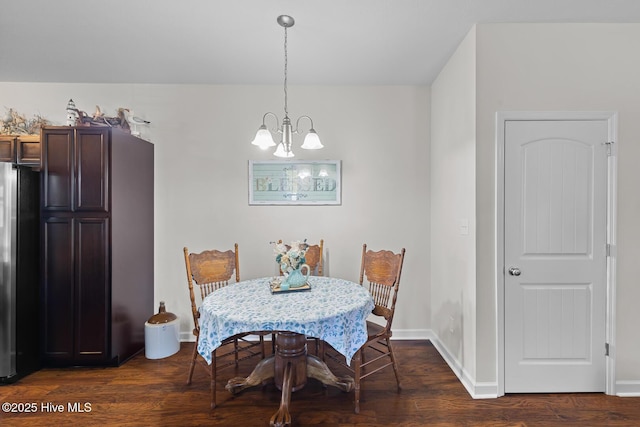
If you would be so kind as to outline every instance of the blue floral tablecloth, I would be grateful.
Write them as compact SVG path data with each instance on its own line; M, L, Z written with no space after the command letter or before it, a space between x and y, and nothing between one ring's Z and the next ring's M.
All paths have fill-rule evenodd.
M367 338L366 319L375 306L367 289L356 283L340 279L325 277L309 277L310 290L276 294L271 294L270 287L272 276L231 284L210 294L203 302L200 308L200 333L198 351L208 363L211 363L211 351L221 345L222 340L239 333L254 331L290 331L322 339L344 355L348 363Z

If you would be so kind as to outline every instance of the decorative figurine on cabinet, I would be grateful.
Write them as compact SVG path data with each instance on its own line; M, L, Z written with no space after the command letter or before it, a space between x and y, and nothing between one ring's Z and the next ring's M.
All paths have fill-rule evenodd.
M69 126L75 126L79 117L74 101L70 99L67 105L66 109L67 113L66 118L66 124Z

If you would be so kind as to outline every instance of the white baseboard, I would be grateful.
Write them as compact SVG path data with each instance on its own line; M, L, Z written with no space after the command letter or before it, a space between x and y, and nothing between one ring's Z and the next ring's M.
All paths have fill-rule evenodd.
M485 383L476 382L456 357L451 354L443 343L432 333L431 341L435 347L465 388L471 397L475 399L479 399L498 398L498 388L496 382L483 382Z
M431 330L425 329L413 329L399 330L393 329L393 335L392 340L431 340L433 334Z
M192 332L180 332L179 337L179 341L182 342L195 342L195 337Z
M616 395L620 397L640 397L640 381L628 381L622 380L620 381L616 381Z
M450 353L446 347L432 331L428 329L408 329L404 330L393 330L393 340L430 340L436 349L465 388L472 398L477 399L498 398L498 387L496 382L476 382L474 378L470 375L455 356ZM626 381L616 381L616 395L622 397L640 397L640 381ZM180 342L194 342L195 338L191 332L180 332ZM265 336L265 340L271 340L270 336Z
M433 335L430 339L435 347L454 373L458 378L472 398L476 399L491 398L498 398L498 389L497 382L485 382L487 383L476 382L462 366L460 362L451 354L437 336ZM621 397L640 397L640 381L636 380L632 381L624 380L618 380L615 385L615 395Z

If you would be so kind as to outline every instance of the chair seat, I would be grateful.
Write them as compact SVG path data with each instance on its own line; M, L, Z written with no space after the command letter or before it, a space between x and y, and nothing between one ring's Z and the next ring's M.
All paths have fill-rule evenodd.
M385 331L385 327L371 321L367 321L367 326L368 340L383 337L389 337L392 335L391 331Z

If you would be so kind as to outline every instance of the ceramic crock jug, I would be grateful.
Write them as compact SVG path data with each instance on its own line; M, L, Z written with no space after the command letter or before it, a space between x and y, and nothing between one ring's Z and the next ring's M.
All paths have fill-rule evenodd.
M302 286L306 284L311 271L309 266L306 264L302 264L299 268L292 271L287 275L283 281L280 286L281 290L287 290L291 288L297 288ZM306 268L306 275L303 274L301 270Z

